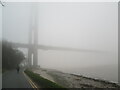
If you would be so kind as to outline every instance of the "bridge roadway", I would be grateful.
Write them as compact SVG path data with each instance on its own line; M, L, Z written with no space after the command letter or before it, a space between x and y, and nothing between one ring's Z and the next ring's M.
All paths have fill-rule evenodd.
M71 51L84 52L98 52L99 53L103 51L97 50L83 49L76 48L66 47L53 46L41 45L29 44L31 45L27 44L17 43L12 43L13 46L19 48L28 48L29 50L29 47L32 51L34 48L46 50L58 50L67 51Z

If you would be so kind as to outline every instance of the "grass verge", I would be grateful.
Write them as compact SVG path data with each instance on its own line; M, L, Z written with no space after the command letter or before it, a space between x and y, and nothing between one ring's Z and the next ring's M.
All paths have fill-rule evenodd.
M67 90L67 89L53 82L42 77L38 74L34 73L33 72L29 70L25 70L24 72L38 85L43 88L61 88L63 90Z

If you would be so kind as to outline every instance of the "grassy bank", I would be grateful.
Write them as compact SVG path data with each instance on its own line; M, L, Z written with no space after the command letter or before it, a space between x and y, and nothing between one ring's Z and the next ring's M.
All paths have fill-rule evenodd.
M33 81L37 83L37 85L38 85L43 88L61 88L62 90L66 90L66 89L59 85L53 82L42 77L38 74L34 73L33 72L29 70L25 70L25 72Z

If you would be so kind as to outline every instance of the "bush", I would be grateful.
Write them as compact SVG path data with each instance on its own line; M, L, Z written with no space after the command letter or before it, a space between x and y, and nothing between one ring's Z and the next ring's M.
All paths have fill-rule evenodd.
M13 69L17 67L21 62L21 61L25 59L24 55L23 54L23 53L13 46L10 42L4 41L2 43L2 68L8 70L9 69Z

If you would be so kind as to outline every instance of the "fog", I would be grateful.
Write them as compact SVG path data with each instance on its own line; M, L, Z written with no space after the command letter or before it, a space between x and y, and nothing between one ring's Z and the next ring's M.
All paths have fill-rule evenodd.
M63 47L72 48L82 49L81 51L59 50L55 49L53 50L47 49L49 50L43 50L39 49L38 52L39 53L38 58L39 59L38 63L41 67L55 69L69 73L82 74L91 77L100 78L113 81L118 81L118 7L117 2L105 3L92 3L85 2L87 3L5 3L5 5L3 8L3 39L13 42L25 43L27 44L29 40L28 39L29 30L31 29L31 23L37 23L36 27L38 30L38 44L43 45L59 47ZM35 22L32 15L36 15L37 19ZM21 49L26 54L27 56L27 50Z

